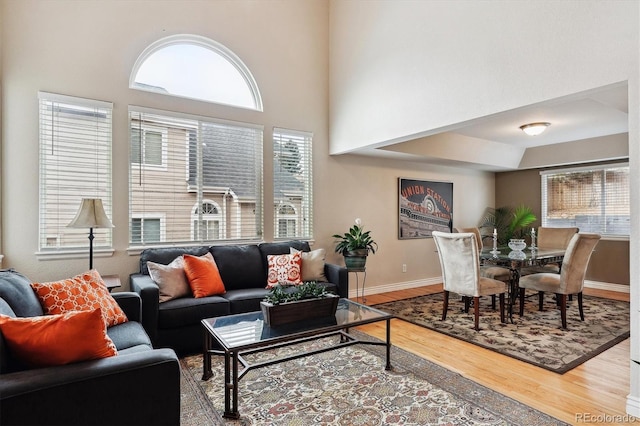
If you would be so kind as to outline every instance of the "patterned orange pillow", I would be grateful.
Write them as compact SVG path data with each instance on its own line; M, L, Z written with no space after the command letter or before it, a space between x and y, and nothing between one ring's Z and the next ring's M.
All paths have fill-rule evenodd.
M302 284L301 273L301 252L291 254L273 255L267 255L268 267L267 288L272 288L277 285L283 283L283 284L296 285Z
M184 270L193 294L195 298L207 297L208 296L225 294L226 290L213 256L208 252L205 256L200 257L184 254Z
M0 314L0 328L9 349L16 359L30 367L43 367L67 364L87 360L103 358L117 355L117 350L113 342L106 333L100 309L90 311L75 311L57 315L49 315L37 317L14 318Z
M72 311L86 311L100 308L106 327L123 323L128 320L125 314L115 300L109 293L102 279L96 270L92 270L68 279L55 282L41 283L35 283L31 284L39 299L45 314L60 314Z

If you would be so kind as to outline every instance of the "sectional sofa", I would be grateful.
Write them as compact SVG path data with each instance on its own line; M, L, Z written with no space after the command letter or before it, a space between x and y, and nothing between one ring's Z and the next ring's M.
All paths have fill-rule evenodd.
M46 367L26 367L9 348L4 336L0 332L0 425L180 425L180 370L178 358L172 349L153 349L151 342L140 323L141 311L141 300L137 294L130 292L120 292L112 295L127 317L129 321L108 328L106 332L117 349L117 355L104 358ZM42 306L34 292L28 278L12 270L0 270L0 315L16 318L45 317ZM76 338L85 339L84 332Z
M291 248L312 255L308 241L289 241L246 245L200 246L161 248L151 248L143 250L140 256L140 270L130 276L131 290L139 294L142 300L142 323L152 340L154 347L171 347L180 354L200 352L202 348L203 334L201 320L205 318L256 311L260 310L260 301L268 294L267 283L268 267L267 256L271 255L290 254ZM196 298L190 295L160 302L160 286L151 278L147 263L152 262L157 264L168 265L182 255L204 256L208 253L213 256L225 288L224 294L206 297ZM348 276L346 268L334 264L324 263L322 270L325 281L317 282L341 297L348 297ZM305 258L303 257L303 268L305 267Z

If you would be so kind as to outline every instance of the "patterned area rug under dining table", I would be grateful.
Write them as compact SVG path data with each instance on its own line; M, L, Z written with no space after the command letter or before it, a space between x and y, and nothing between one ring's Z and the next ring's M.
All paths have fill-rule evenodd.
M519 304L514 305L513 324L507 319L506 325L500 322L499 311L491 309L491 297L480 298L480 331L476 332L473 328L474 319L472 306L466 314L461 299L452 293L449 300L449 307L446 320L442 322L443 294L439 293L379 304L374 306L401 319L477 345L561 374L566 372L629 337L630 333L630 311L629 302L619 301L584 295L583 300L585 321L580 321L576 297L568 302L566 331L561 328L560 312L552 295L545 294L544 310L539 312L537 292L527 295L523 318L518 315Z
M458 374L396 347L392 347L391 363L394 369L385 372L385 347L355 345L248 371L239 384L239 410L241 417L237 420L223 419L224 403L223 356L212 357L213 377L202 382L202 355L181 358L182 426L229 425L276 425L280 426L309 425L536 425L564 425L565 423L465 378ZM277 350L279 355L307 351L320 345L335 344L335 340L327 338ZM277 352L270 351L253 356L260 360L275 356ZM370 340L376 339L351 329L352 333Z

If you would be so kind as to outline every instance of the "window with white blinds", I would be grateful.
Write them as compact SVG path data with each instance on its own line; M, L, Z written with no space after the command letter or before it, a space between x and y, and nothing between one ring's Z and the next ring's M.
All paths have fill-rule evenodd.
M82 198L101 198L107 217L112 218L112 189L111 166L112 128L112 103L41 92L39 92L39 141L40 147L39 168L40 194L39 217L39 249L42 253L68 250L89 247L88 230L66 227L74 218L81 204ZM112 228L94 229L94 248L112 247Z
M273 147L274 155L273 159L274 171L273 175L274 205L274 228L275 238L288 239L292 238L309 239L313 238L312 207L312 133L278 128L273 129Z
M130 220L130 245L137 246L198 243L235 240L257 240L263 237L262 143L264 134L261 126L131 106L129 110L130 130L129 216Z
M562 170L545 171L541 172L542 200L542 226L549 227L578 227L581 232L590 232L613 236L629 236L630 229L629 168L627 163Z

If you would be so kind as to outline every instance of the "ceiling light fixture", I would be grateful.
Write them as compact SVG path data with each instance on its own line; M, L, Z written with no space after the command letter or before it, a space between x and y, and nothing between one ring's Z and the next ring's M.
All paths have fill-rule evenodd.
M527 135L534 136L539 135L545 131L548 126L552 123L544 122L534 122L536 123L531 123L520 126L520 129L526 133Z

